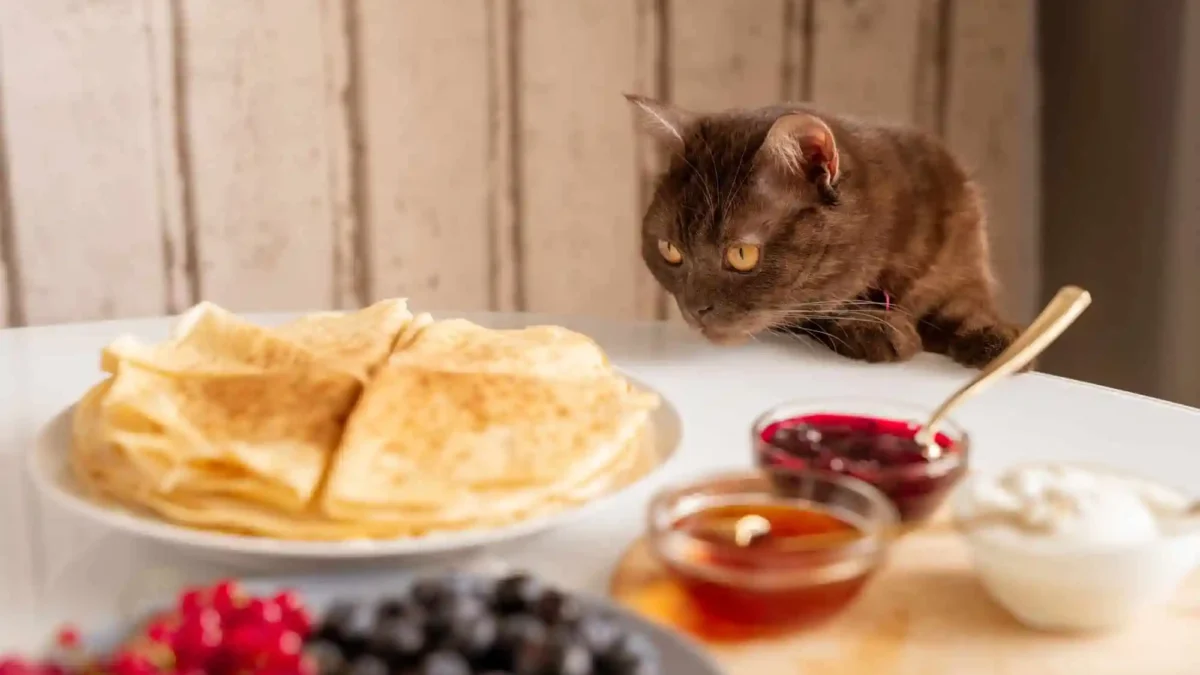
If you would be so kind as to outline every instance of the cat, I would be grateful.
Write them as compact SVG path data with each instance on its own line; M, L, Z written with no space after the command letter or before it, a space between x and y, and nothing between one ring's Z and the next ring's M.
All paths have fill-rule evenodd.
M811 336L841 355L870 362L904 361L923 351L941 353L968 367L981 367L1010 346L1020 329L1000 316L989 258L981 196L963 168L937 139L921 130L865 123L794 105L701 114L643 96L627 95L645 130L670 156L642 222L642 257L654 277L675 299L685 320L714 344L737 343L765 331Z

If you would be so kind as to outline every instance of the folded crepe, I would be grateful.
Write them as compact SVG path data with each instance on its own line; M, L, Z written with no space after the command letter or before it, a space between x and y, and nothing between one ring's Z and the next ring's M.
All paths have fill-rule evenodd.
M470 523L500 524L527 517L529 513L589 499L609 486L636 461L645 444L644 434L650 412L659 404L655 396L635 390L625 380L611 375L579 379L549 378L499 372L459 372L400 365L393 361L369 384L348 423L325 485L321 509L335 519L405 523L416 529L436 529Z
M121 365L101 405L107 440L119 447L125 458L144 467L159 491L170 491L180 484L217 494L235 493L251 499L281 501L292 510L303 509L315 492L329 458L337 447L343 424L360 392L362 384L346 374L305 370L265 374L173 377L132 366ZM164 467L164 472L148 472L152 466Z
M529 376L552 378L594 377L612 374L612 368L603 350L590 338L558 326L536 326L515 330L498 330L488 329L466 320L454 319L436 322L422 329L414 338L395 350L388 363L396 366L415 365L426 369L459 372L519 373Z
M152 345L122 337L103 352L102 365L110 377L83 397L75 411L72 465L78 478L97 495L190 527L285 539L332 540L418 536L440 531L501 526L592 499L642 474L652 459L649 412L659 404L655 396L639 392L613 371L600 347L582 335L551 325L497 332L460 320L433 322L429 315L412 316L403 301L386 301L357 312L314 314L273 329L254 325L206 302L185 313L168 341Z
M275 335L302 345L325 361L339 364L348 370L363 372L369 377L387 358L397 343L407 341L411 332L418 330L431 321L429 315L413 316L408 310L406 301L402 299L380 301L360 311L351 313L327 312L311 314L272 330Z
M202 302L180 316L170 340L148 346L130 335L119 338L102 351L102 370L115 374L116 363L127 362L168 374L242 374L315 368L345 371L364 381L383 362L414 318L408 311L404 300L385 300L353 313L322 313L305 317L275 329L253 324L212 303Z
M212 496L231 496L294 513L308 509L340 438L342 427L370 373L382 363L412 319L402 301L386 301L353 313L324 313L271 329L251 324L210 303L198 305L183 316L169 341L147 346L132 338L121 338L104 351L103 366L113 376L98 395L76 414L96 417L89 423L123 470L135 472L140 493ZM84 476L101 476L94 470Z

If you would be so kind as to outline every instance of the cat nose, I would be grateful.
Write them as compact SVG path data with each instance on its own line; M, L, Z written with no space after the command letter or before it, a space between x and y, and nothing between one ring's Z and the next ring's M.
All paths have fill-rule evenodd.
M695 310L695 314L698 320L702 320L710 313L711 313L714 307L712 304L710 304L703 307L698 308Z

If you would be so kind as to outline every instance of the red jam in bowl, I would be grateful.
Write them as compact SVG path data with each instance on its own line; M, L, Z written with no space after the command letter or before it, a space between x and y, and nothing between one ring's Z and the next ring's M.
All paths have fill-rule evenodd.
M942 450L938 457L930 459L915 438L919 425L904 420L831 413L814 413L768 422L756 435L756 452L759 464L767 468L793 470L822 470L850 476L871 484L889 497L899 512L902 522L911 523L923 521L935 511L966 470L966 441L944 433L937 434L935 440Z

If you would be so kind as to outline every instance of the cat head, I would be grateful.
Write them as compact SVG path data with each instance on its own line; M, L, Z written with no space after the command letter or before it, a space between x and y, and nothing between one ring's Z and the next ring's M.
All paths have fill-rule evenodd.
M666 149L670 158L642 222L642 253L646 264L662 286L673 295L686 321L714 342L736 342L794 316L798 305L836 300L846 293L856 293L861 280L852 262L860 228L848 207L842 188L845 160L832 126L816 114L782 108L702 114L643 97L627 96L648 135Z

